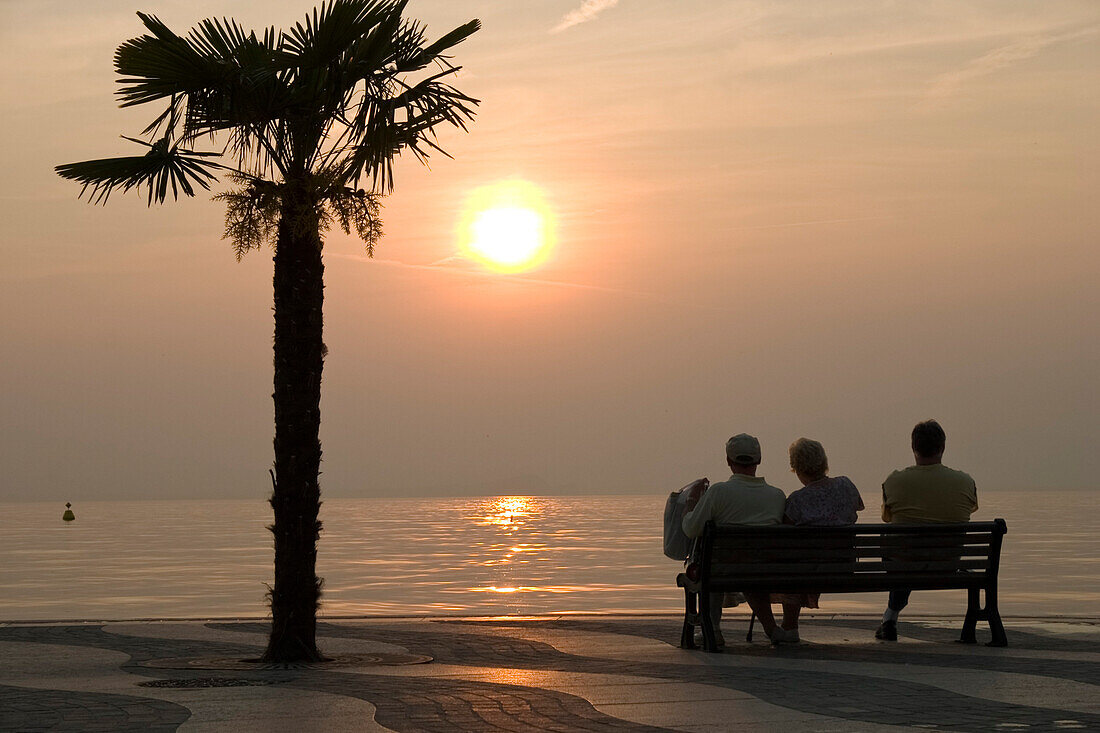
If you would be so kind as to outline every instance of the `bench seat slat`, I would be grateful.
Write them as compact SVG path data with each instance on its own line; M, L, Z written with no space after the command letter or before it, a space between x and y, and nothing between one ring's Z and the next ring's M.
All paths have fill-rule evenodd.
M818 575L792 576L777 578L712 578L707 586L714 592L738 591L745 592L795 593L810 592L828 593L837 592L874 592L901 589L921 590L926 589L961 589L983 587L987 581L984 573L968 574L957 574L946 578L943 574L935 573L877 574L869 573L860 575Z

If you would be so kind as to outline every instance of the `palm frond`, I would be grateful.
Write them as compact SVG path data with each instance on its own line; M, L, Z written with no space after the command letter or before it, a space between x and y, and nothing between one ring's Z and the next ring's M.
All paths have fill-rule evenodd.
M292 90L302 109L312 109L321 125L317 142L322 142L332 124L341 120L345 108L361 82L370 75L379 73L392 59L394 34L400 25L402 12L408 0L330 0L282 36L283 51L293 55Z
M403 148L407 148L422 162L426 162L432 149L450 158L448 153L434 142L435 128L444 123L466 130L468 121L473 119L478 101L441 82L437 79L458 70L452 69L440 73L406 89L397 96L385 101L365 99L353 126L361 127L362 132L356 136L357 143L351 146L345 165L345 179L350 185L357 186L364 173L372 178L374 189L382 193L388 193L393 187L392 170L393 159Z
M192 45L169 29L155 16L137 13L152 35L145 35L126 41L115 52L115 69L121 77L118 95L121 99L120 106L126 107L218 87L224 82L226 70L217 58L198 52Z
M383 236L381 213L380 196L360 189L344 188L329 195L328 204L322 218L322 224L327 227L333 219L347 235L353 228L358 236L364 241L368 256L373 257L376 246Z
M465 40L481 28L480 20L474 19L446 34L427 46L421 47L413 50L397 61L397 70L403 72L414 71L422 69L434 62L444 60L448 58L444 53Z
M355 43L375 27L399 20L408 0L328 0L283 35L284 48L296 54L302 67L325 67L345 56Z
M394 64L396 48L395 40L401 27L400 7L393 9L387 14L380 18L376 25L356 39L345 57L347 69L356 80L366 80L380 73L385 74L386 67Z
M206 159L219 154L184 149L170 144L167 137L152 144L132 138L124 138L150 148L145 155L110 158L59 165L54 170L62 177L82 183L81 196L87 191L92 203L105 203L113 191L119 189L124 192L143 185L148 187L148 204L164 202L170 185L173 198L178 198L180 190L187 196L195 196L194 184L207 191L216 177L211 171L226 167Z
M432 150L448 155L434 140L437 125L448 124L465 130L467 122L473 119L479 101L442 82L444 78L461 70L444 62L443 52L464 40L480 28L480 21L474 20L449 32L433 43L426 45L422 27L416 22L402 23L393 40L392 73L361 73L366 85L364 93L352 105L343 121L347 126L347 138L351 140L343 169L346 183L356 187L363 175L371 176L375 190L385 194L392 189L392 159L406 147L424 163ZM440 62L444 69L409 86L402 78L402 69L415 70L423 69L434 62Z
M145 130L142 134L174 134L183 144L190 144L200 137L228 129L239 130L233 150L241 168L251 159L259 164L258 170L269 171L278 164L265 158L266 148L257 138L266 135L268 122L283 116L293 101L287 89L286 76L291 65L286 54L277 47L277 36L273 28L265 29L262 39L229 19L203 21L184 38L172 32L156 16L138 14L151 33L123 43L115 54L115 66L121 76L119 95L123 107L169 98L169 105Z
M445 121L465 129L464 121L471 119L476 115L473 106L480 104L478 100L462 93L453 87L438 82L441 78L458 72L462 67L451 67L421 81L394 97L391 103L397 108L405 109L407 113L415 111L440 116L439 121ZM416 113L406 115L412 117Z
M226 18L219 19L214 18L201 21L188 35L188 39L193 48L203 55L224 60L232 59L236 53L250 38L254 43L258 43L254 34L248 34L235 20Z
M230 176L238 188L215 195L213 199L226 202L226 225L223 239L228 239L233 243L236 258L239 262L248 251L259 248L265 243L275 246L282 200L279 187L275 184L237 174Z

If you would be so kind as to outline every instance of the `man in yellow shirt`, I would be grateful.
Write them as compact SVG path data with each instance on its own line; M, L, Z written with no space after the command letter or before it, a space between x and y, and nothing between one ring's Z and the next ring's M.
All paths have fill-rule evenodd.
M978 507L975 481L967 474L944 466L942 462L946 439L942 428L934 419L916 424L912 432L912 447L916 465L892 473L883 484L882 520L887 523L914 524L966 522ZM880 640L897 641L897 617L908 602L911 590L890 591L887 611L875 635Z

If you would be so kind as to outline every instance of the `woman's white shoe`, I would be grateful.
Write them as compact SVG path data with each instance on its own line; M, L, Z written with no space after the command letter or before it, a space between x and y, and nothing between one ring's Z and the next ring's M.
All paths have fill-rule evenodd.
M773 631L767 634L773 645L786 644L800 643L800 638L797 630L786 630L781 627L777 626Z

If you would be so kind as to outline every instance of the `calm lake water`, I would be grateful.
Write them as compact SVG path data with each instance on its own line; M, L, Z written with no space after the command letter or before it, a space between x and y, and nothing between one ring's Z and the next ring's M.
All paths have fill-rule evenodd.
M328 499L321 510L325 528L319 547L319 572L325 579L322 615L486 615L597 612L674 612L682 609L682 594L673 584L679 565L661 555L663 495L632 496L391 499ZM35 503L0 504L0 620L173 618L264 616L266 585L273 578L269 507L264 501L210 501L86 502L74 507L76 522L62 523L63 505ZM978 519L1006 518L1009 529L1002 556L1001 607L1003 616L1097 616L1100 599L1100 521L1091 492L983 492ZM965 592L915 593L910 613L961 614L965 607ZM826 595L822 612L881 612L885 598L879 595ZM876 508L869 508L863 521L878 521Z

